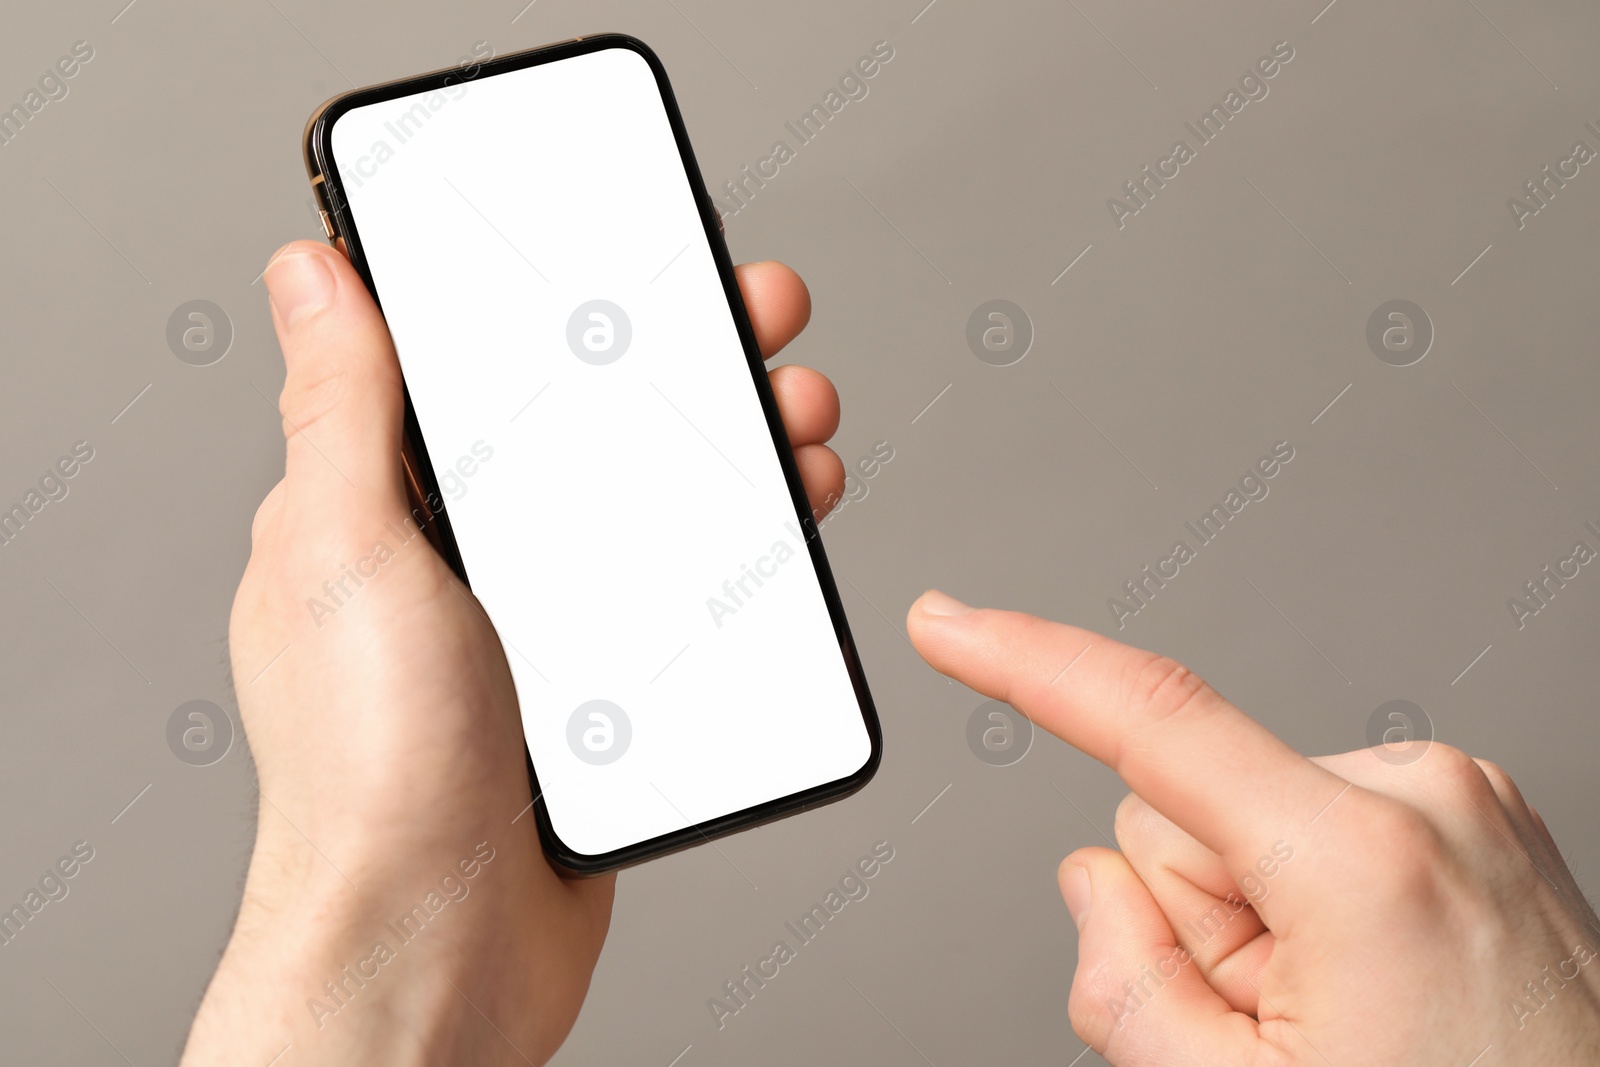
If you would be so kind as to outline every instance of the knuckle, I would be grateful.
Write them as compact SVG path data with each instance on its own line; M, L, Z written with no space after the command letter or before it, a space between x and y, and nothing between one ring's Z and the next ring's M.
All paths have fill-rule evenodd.
M1150 805L1135 793L1129 792L1117 806L1114 821L1114 835L1124 852L1135 850L1151 836L1150 820L1154 812Z
M1481 759L1473 759L1480 772L1495 786L1515 786L1508 772L1492 761Z
M1149 723L1160 722L1180 715L1194 707L1210 690L1202 678L1184 665L1168 657L1154 656L1138 664L1130 673L1127 683L1128 704L1138 719Z
M1390 853L1400 852L1413 853L1420 844L1435 834L1432 824L1420 810L1405 802L1376 794L1370 794L1365 797L1364 809L1358 815L1362 836L1371 842L1374 850Z
M1480 763L1462 750L1449 745L1434 743L1420 765L1446 806L1452 808L1472 807L1482 809L1485 804L1497 803L1498 798L1489 778Z
M290 440L307 430L338 407L348 392L348 375L337 361L303 361L287 376L279 403L285 439Z
M1450 864L1446 842L1439 828L1420 810L1404 802L1381 796L1369 796L1359 822L1365 846L1353 852L1350 858L1362 881L1381 897L1396 903L1424 905L1438 897Z
M1457 782L1465 778L1474 777L1480 774L1474 761L1466 752L1451 745L1436 742L1430 747L1425 765L1427 770L1443 780Z
M1496 794L1504 800L1526 806L1526 802L1511 775L1497 764L1487 760L1477 759L1475 763Z

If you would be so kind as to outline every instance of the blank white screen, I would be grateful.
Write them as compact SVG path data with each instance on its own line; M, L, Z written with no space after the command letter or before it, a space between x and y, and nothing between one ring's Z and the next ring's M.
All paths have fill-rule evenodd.
M333 151L472 586L507 646L528 744L555 830L576 852L597 855L853 775L868 761L871 745L733 322L653 73L640 54L613 48L349 111L332 128ZM568 344L569 317L595 299L623 308L633 333L625 353L603 366L581 359ZM583 759L569 743L569 718L591 699L614 702L631 723L631 741L613 763L590 762L617 750L593 719ZM588 319L591 343L605 345L604 321Z

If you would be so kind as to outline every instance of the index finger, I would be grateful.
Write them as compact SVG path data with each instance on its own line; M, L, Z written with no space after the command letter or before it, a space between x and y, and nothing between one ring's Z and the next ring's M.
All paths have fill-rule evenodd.
M1303 757L1177 662L1082 629L1014 612L972 609L931 590L916 602L908 616L909 637L932 667L988 696L1011 704L1039 725L1111 768L1136 794L1238 869L1256 862L1270 842L1308 833L1309 824L1349 783Z

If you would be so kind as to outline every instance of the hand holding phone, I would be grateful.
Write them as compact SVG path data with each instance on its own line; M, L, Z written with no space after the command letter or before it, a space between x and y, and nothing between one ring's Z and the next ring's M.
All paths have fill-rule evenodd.
M195 1022L184 1062L266 1064L292 1043L295 1063L403 1062L421 1051L428 1062L544 1062L571 1027L609 922L612 878L562 879L546 863L528 810L531 799L512 680L496 635L475 601L424 538L397 535L413 517L399 454L404 410L399 371L386 327L356 271L332 248L299 241L277 255L265 276L288 372L280 404L287 443L285 478L270 491L253 521L251 557L234 604L229 644L238 701L261 786L257 835L236 930ZM824 443L839 417L832 386L817 372L787 366L772 373L772 386L814 500L837 499L844 472ZM774 355L804 326L810 307L805 287L788 267L764 262L737 271L765 355ZM679 480L673 487L688 511L695 487ZM308 602L330 603L341 601L331 616L314 615ZM397 1006L412 1020L410 1032L393 1025Z
M809 503L708 196L659 58L635 38L606 34L485 61L469 83L452 70L349 93L326 104L307 126L306 159L330 225L384 310L407 382L406 443L424 520L455 573L470 584L507 647L521 709L537 821L547 854L567 871L597 874L847 796L870 779L882 754L878 723ZM684 510L679 479L694 486L693 506Z

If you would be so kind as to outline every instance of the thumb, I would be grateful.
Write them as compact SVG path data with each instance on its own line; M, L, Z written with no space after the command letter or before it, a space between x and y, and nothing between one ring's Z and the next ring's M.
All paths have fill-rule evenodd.
M386 323L359 276L345 257L329 247L308 240L289 244L277 253L264 272L274 323L288 371L279 405L287 441L286 480L291 496L313 499L314 506L330 506L353 490L366 503L403 504L405 497L400 458L404 407L402 378Z
M1079 927L1079 960L1069 1001L1069 1014L1075 1033L1117 1067L1178 1067L1255 1062L1258 1034L1256 1021L1235 1011L1208 985L1189 953L1179 944L1166 917L1140 878L1120 853L1095 846L1079 850L1062 862L1058 875L1061 892Z

